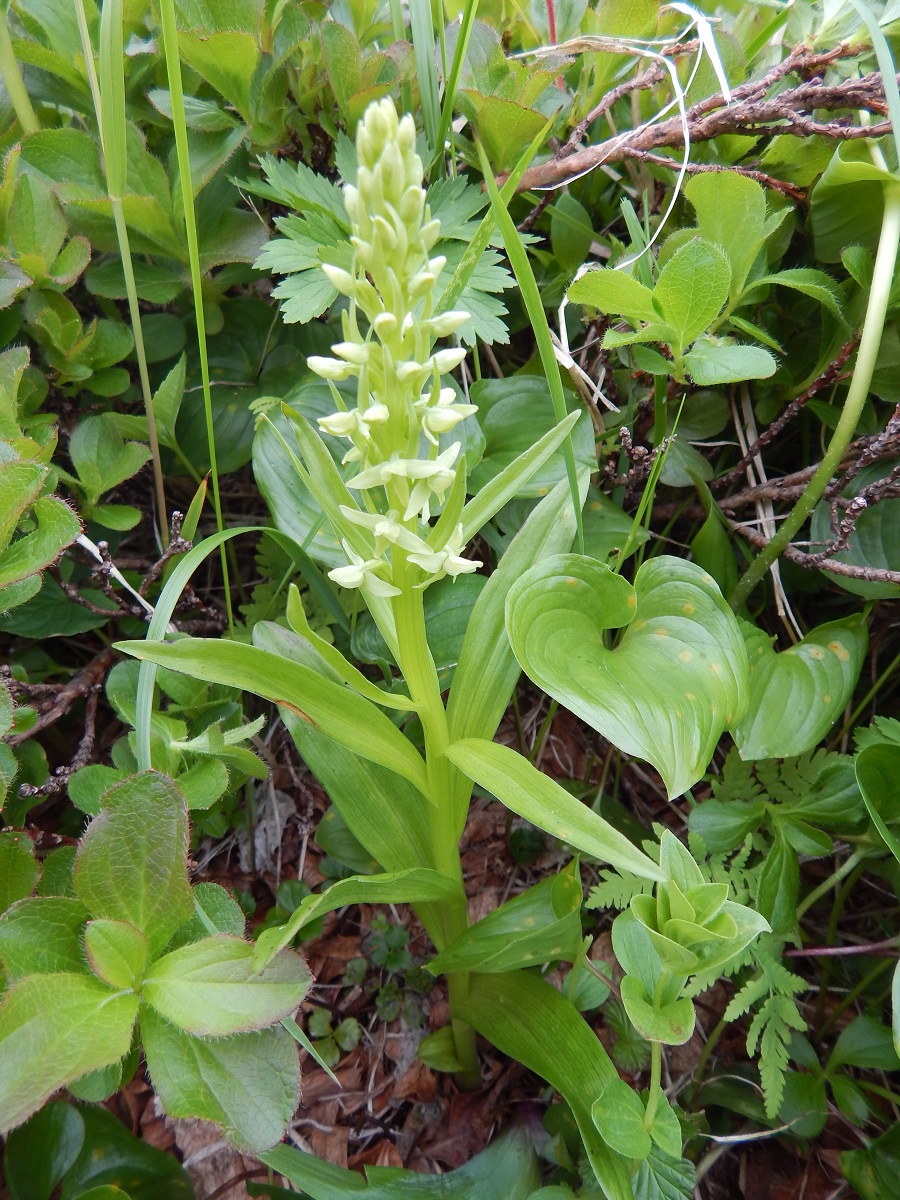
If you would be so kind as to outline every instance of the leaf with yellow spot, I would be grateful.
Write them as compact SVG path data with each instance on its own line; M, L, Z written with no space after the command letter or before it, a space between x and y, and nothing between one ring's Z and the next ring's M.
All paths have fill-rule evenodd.
M697 565L664 555L642 564L633 585L597 561L578 555L559 555L531 568L511 589L507 603L507 628L513 651L526 673L542 688L624 752L649 761L662 775L670 798L680 795L703 775L722 732L742 716L749 694L747 657L738 623L712 578ZM616 646L610 649L607 630L625 629Z
M860 615L818 626L795 645L778 654L765 633L747 622L741 622L750 664L750 700L746 713L732 732L742 760L752 760L796 756L814 748L823 739L842 712L851 696L863 664L868 640L865 622Z

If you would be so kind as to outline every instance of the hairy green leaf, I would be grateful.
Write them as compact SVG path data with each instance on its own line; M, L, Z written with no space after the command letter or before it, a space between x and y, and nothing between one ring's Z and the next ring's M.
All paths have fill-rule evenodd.
M60 896L47 896L22 900L10 907L0 919L0 956L9 982L30 974L47 975L60 972L71 973L85 972L83 949L83 929L89 915L80 901Z
M88 922L84 936L84 947L87 958L94 973L112 987L130 989L139 984L149 953L148 939L137 929L127 922L99 919Z
M144 772L127 779L103 794L101 814L93 819L83 838L76 861L74 880L75 893L93 917L128 922L147 937L151 954L159 954L177 928L190 917L193 907L186 866L188 843L187 813L184 799L170 780L156 772Z
M61 973L48 976L32 975L17 982L6 992L0 1005L0 1131L4 1133L30 1116L55 1091L86 1073L120 1059L129 1049L139 999L134 995L115 991L87 975Z
M150 1077L168 1115L178 1118L194 1117L215 1122L239 1149L257 1154L279 1142L300 1101L300 1071L297 1048L292 1038L280 1028L240 1033L224 1038L200 1038L189 1035L148 1008L141 1013L141 1031Z
M214 1037L264 1028L289 1015L296 1009L312 982L311 974L301 956L283 950L260 972L254 966L255 946L234 936L218 935L185 946L166 955L149 968L142 987L142 998L163 1017L188 1033Z

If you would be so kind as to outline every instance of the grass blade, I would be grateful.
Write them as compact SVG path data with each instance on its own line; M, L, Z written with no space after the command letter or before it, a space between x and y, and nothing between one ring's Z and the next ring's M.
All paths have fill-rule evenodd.
M27 136L39 131L41 126L33 107L22 77L11 39L8 23L9 5L3 3L0 7L0 74L23 133Z
M143 401L147 418L149 439L152 458L160 541L163 546L168 542L168 522L159 446L128 231L124 216L123 201L127 185L127 166L123 28L123 0L109 0L102 7L100 29L100 73L102 81L98 80L83 0L75 0L75 8L89 83L99 130L107 183L122 263Z
M435 57L435 37L431 5L431 0L411 0L409 5L411 32L419 84L419 93L425 130L430 145L435 149L439 146L438 133L440 118L440 106Z
M460 17L460 25L449 76L446 80L441 117L434 149L434 161L438 160L443 153L448 138L451 134L451 124L455 99L460 76L477 10L479 0L467 0L464 10Z
M564 421L567 415L561 376L552 341L550 330L537 285L525 248L496 183L488 160L480 141L476 142L486 186L491 200L491 206L504 239L508 257L516 278L534 333L558 422ZM579 552L584 554L584 537L575 459L571 433L564 444L566 470L577 522L577 543Z
M436 305L436 313L440 314L454 309L494 232L496 225L496 215L492 206L487 211ZM515 194L518 184L543 141L553 121L551 117L524 153L503 185L500 194L505 206Z
M219 479L217 467L205 325L202 297L202 282L196 221L194 208L180 59L178 47L174 0L160 0L160 16L163 44L170 94L186 236L187 240L200 362L209 455L213 488L213 502L218 531L223 529ZM233 614L226 551L222 544L221 561L229 631L233 630Z

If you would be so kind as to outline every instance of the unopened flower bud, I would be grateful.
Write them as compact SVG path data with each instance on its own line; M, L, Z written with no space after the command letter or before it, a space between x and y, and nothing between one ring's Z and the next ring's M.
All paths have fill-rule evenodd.
M354 367L350 363L345 363L329 357L311 356L307 358L307 366L315 373L325 379L336 381L345 380L355 373Z
M415 299L423 295L432 289L436 281L436 276L430 272L424 271L414 276L410 282L409 287L409 293L411 298Z
M339 292L350 297L355 291L357 281L351 273L330 263L322 263L322 269L328 279Z
M421 219L425 204L425 192L421 187L411 186L406 189L400 199L398 211L401 218L408 226L417 225Z
M413 360L404 362L398 363L396 367L396 377L401 382L406 382L420 374L429 374L429 368L427 364L421 364Z
M430 250L437 240L440 233L440 220L434 219L423 225L420 231L419 236L420 241L425 250Z
M377 315L372 322L374 330L381 339L389 337L396 333L398 326L398 322L397 318L393 313L387 312L382 312Z
M452 370L459 365L465 359L467 351L463 348L458 348L442 350L435 353L432 360L434 367L440 374L444 374Z
M340 342L332 346L333 353L347 362L360 366L368 363L370 356L370 347L367 343L361 344L350 342Z
M318 418L317 423L324 432L337 437L347 437L357 430L357 418L355 412L337 412L325 417Z
M434 337L447 337L457 332L470 318L470 313L463 311L454 310L435 316L421 323Z
M390 418L390 412L387 406L383 404L374 404L365 410L363 414L364 420L370 424L385 424Z
M397 234L391 224L380 215L376 215L373 222L376 230L380 236L385 247L390 250L396 249L398 240Z

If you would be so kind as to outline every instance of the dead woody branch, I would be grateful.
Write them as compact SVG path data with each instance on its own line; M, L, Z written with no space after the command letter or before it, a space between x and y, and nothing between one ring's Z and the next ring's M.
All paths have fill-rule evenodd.
M891 131L888 120L870 124L855 124L849 113L861 110L880 116L886 115L887 107L882 78L877 72L831 84L818 77L803 78L849 52L843 45L828 54L814 55L801 47L761 79L735 87L730 104L720 92L686 109L687 124L691 143L702 142L727 134L768 136L777 133L800 137L823 136L838 140L881 136ZM598 144L573 151L571 138L556 158L527 170L519 183L519 191L559 187L599 166L648 155L662 147L678 148L684 146L684 126L681 116L621 133ZM802 78L798 85L769 96L774 86L791 73ZM651 86L657 82L657 72L651 68L635 86ZM848 113L830 121L822 121L815 113ZM673 161L670 166L677 170L681 164Z

